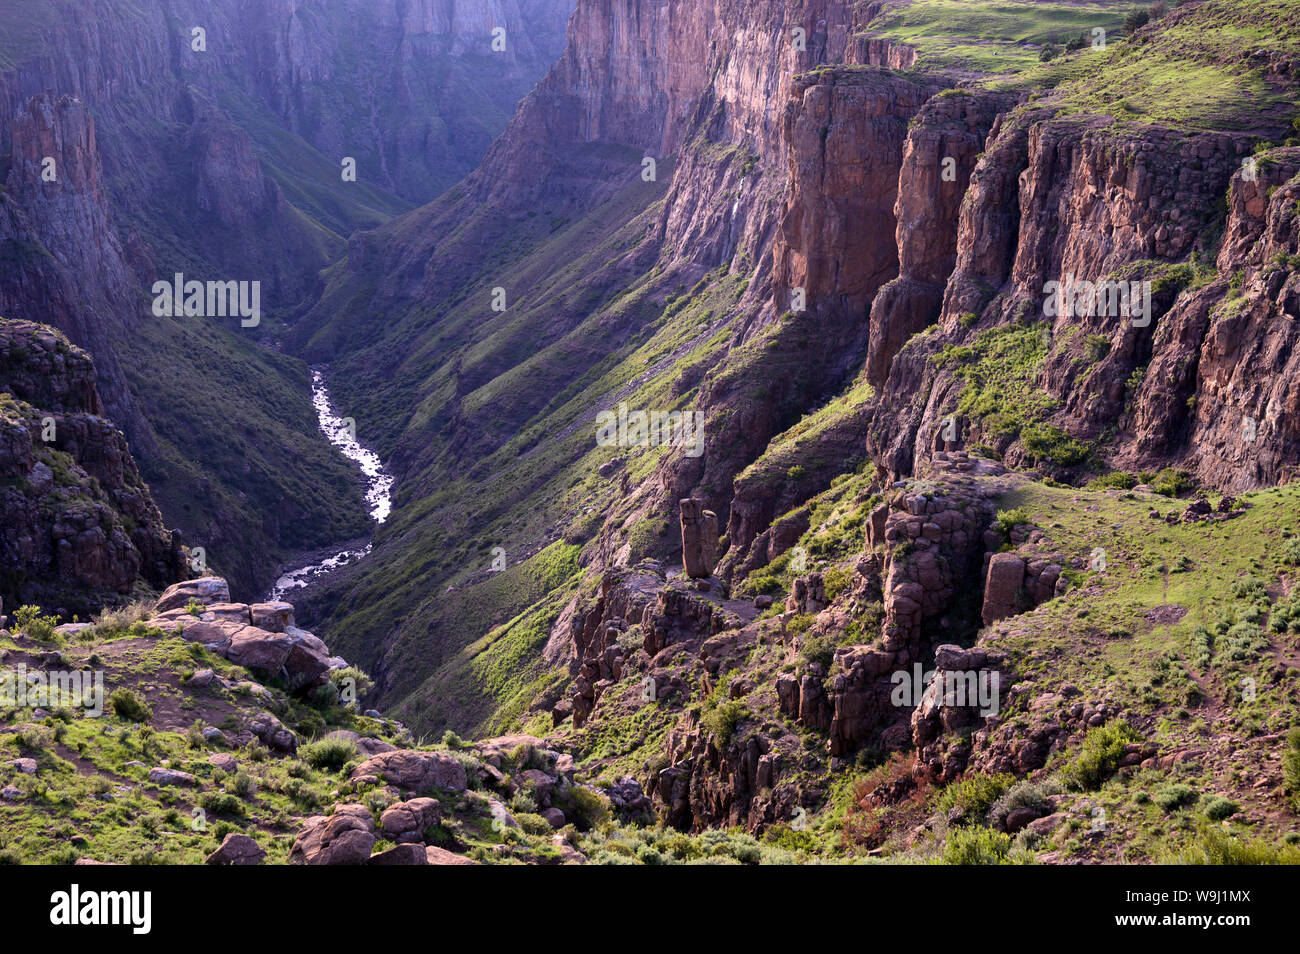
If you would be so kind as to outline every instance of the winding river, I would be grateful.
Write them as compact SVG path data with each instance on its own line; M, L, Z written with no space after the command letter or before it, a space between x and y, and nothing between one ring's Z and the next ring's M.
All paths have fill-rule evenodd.
M367 481L365 499L375 524L382 524L391 513L393 477L386 471L379 456L359 443L354 436L355 427L352 421L339 417L332 404L322 371L312 370L312 400L318 416L318 425L321 431L347 458L355 463ZM276 581L267 597L267 601L280 601L293 591L318 582L335 571L365 557L373 547L367 542L363 547L338 551L315 562L285 572Z

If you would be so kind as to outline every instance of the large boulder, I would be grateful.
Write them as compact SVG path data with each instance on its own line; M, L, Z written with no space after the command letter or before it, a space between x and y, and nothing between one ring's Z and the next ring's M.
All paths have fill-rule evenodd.
M474 865L479 863L466 857L435 846L427 846L425 849L427 864L432 865Z
M397 843L422 841L424 831L439 820L440 814L440 803L436 800L425 796L390 805L381 815L380 826L385 834Z
M284 633L272 633L250 626L244 626L235 633L225 654L226 658L238 665L272 675L278 675L285 665L294 646L292 638Z
M464 766L453 756L444 752L422 752L405 748L373 756L356 767L351 774L354 779L366 776L378 777L404 791L422 792L437 788L460 792L467 789L467 776Z
M237 832L232 832L226 835L220 847L205 858L205 863L211 865L236 865L240 866L260 864L264 860L266 853L251 836Z
M227 581L219 577L207 576L176 583L166 588L155 605L155 611L161 613L175 609L183 609L193 600L206 605L230 602L230 594Z
M428 865L426 847L422 844L407 843L397 845L389 849L371 856L368 863L372 865Z
M283 665L285 679L291 691L318 684L331 668L328 648L324 642L308 631L289 626L285 629L284 634L289 640L290 649Z
M375 841L374 823L369 809L359 804L345 804L339 806L332 816L315 816L308 818L291 848L290 863L313 865L334 865L365 864L369 862Z
M290 627L295 626L294 609L292 604L285 602L252 603L249 608L252 625L270 632L284 632Z

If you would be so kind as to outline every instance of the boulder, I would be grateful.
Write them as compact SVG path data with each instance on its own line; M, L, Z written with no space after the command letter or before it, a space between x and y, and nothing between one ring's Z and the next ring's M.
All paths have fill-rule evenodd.
M224 772L232 774L238 770L238 762L233 756L227 753L217 753L210 756L208 760L210 764Z
M279 719L270 713L260 713L249 725L249 729L261 741L270 748L277 751L293 753L297 750L297 740L295 734L281 723Z
M151 768L148 774L149 781L159 785L193 786L197 780L192 774L177 770L159 767Z
M412 835L416 835L416 840L422 840L424 831L439 820L440 814L440 803L436 800L425 796L390 805L383 813L380 820L380 826L384 833L396 841L406 840Z
M291 636L281 633L273 633L250 626L244 626L235 633L225 654L230 661L247 668L273 675L279 674L284 667L293 647Z
M421 792L436 788L459 792L465 791L467 787L467 777L464 766L452 755L441 752L423 752L406 749L399 749L370 757L353 770L352 777L376 776L406 791Z
M258 865L264 860L266 853L251 836L237 832L233 832L226 835L220 847L205 858L205 863L211 865Z
M249 607L251 624L269 632L284 632L290 627L295 626L294 607L289 602L272 602L251 604Z
M285 679L291 691L318 684L330 670L329 654L325 643L310 632L289 625L284 634L290 641L290 649L283 665Z
M200 618L206 622L226 621L248 626L250 621L249 604L225 602L211 604L200 614Z
M345 804L339 806L332 816L315 816L308 818L291 848L290 862L296 864L329 865L364 864L369 862L375 841L373 819L368 808L359 804Z
M478 863L473 860L435 846L427 846L425 850L426 858L428 865L474 865Z
M219 577L207 576L177 583L166 588L155 605L155 611L161 613L175 609L184 609L192 600L205 604L230 603L230 594L227 582Z
M368 863L372 865L425 865L429 864L425 846L421 844L401 844L371 856Z

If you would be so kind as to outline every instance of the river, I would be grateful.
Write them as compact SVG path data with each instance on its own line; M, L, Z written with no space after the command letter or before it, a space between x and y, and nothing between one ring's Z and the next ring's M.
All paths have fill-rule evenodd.
M338 415L331 401L322 371L312 369L312 401L317 412L319 428L344 456L355 463L366 479L365 500L376 525L384 523L391 513L393 478L385 469L379 456L359 443L354 436L355 428L353 422ZM370 553L372 546L368 541L364 546L339 550L314 562L285 572L276 581L267 597L267 601L280 601L293 591L319 582L335 571L361 559Z

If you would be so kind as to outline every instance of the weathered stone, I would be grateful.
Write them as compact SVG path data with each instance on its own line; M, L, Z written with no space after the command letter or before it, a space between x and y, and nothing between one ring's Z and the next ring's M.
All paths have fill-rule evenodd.
M706 578L712 575L717 563L718 531L718 520L716 514L703 508L703 502L692 497L680 500L680 516L682 539L683 562L686 574L692 578Z
M444 752L422 752L405 748L371 757L352 771L352 778L367 775L377 776L405 791L421 792L436 788L460 792L467 788L467 778L464 766L454 757Z
M990 560L986 577L982 615L983 622L987 625L1016 613L1018 596L1025 576L1025 561L1016 553L995 553Z
M241 866L261 864L265 857L266 853L251 836L237 832L231 832L225 836L220 847L205 858L205 863L212 865L228 865Z

